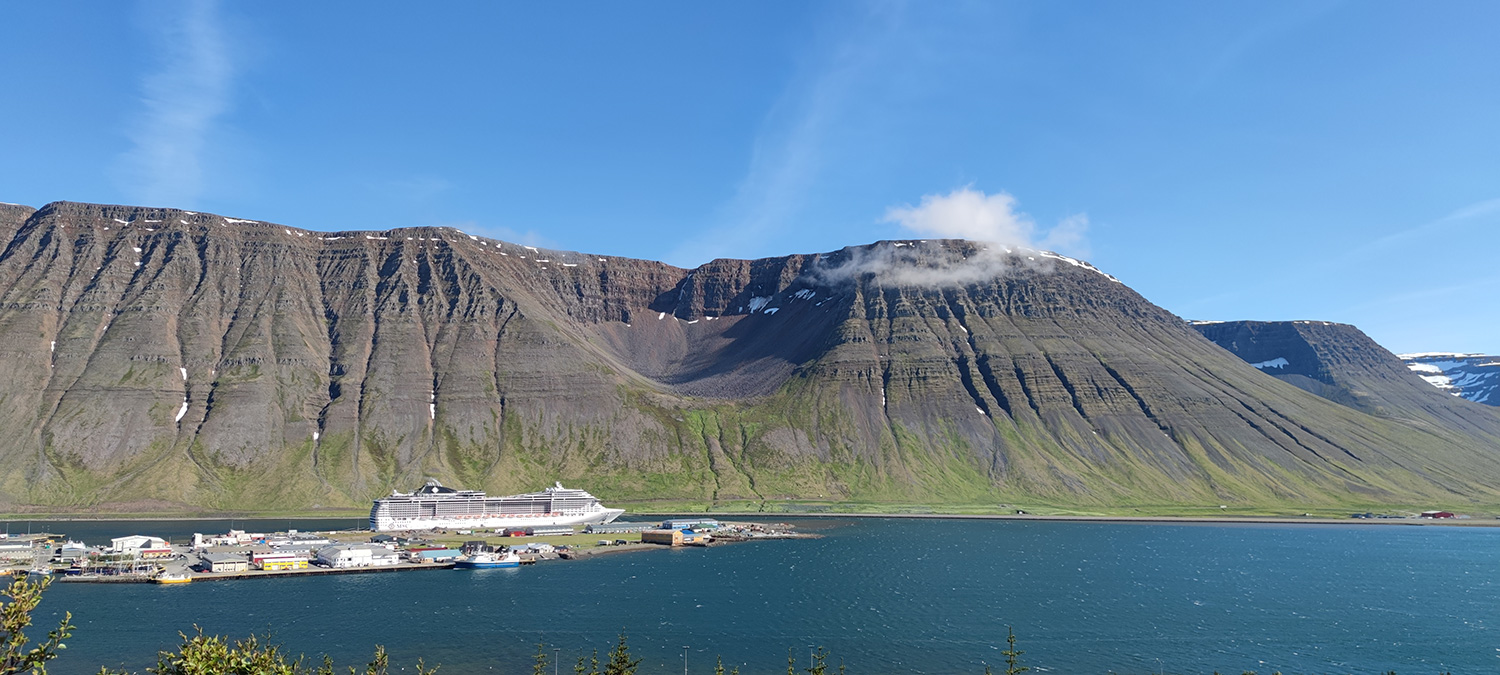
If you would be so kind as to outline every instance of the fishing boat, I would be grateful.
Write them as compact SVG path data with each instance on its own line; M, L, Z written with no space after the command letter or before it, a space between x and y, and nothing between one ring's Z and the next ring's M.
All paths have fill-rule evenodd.
M156 575L151 578L153 583L162 584L177 584L188 583L192 581L192 577L185 573L167 573L163 572Z
M461 569L482 569L519 567L521 560L515 553L503 553L480 552L461 557L455 561L454 567Z

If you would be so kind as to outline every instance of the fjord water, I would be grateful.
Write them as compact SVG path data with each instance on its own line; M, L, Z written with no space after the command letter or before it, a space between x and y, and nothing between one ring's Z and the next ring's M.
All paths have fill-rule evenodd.
M585 648L606 651L623 628L647 673L680 673L685 644L691 673L709 673L716 655L747 673L785 672L788 648L805 667L809 645L824 645L854 673L978 673L1001 661L1007 624L1015 627L1024 661L1038 672L1085 673L1207 672L1367 673L1491 672L1500 667L1499 529L1446 527L1098 523L828 518L795 521L826 538L622 554L508 570L414 572L186 584L181 586L56 584L39 610L38 631L70 609L79 627L54 673L89 673L106 664L141 670L195 623L208 632L238 636L267 633L294 653L331 654L341 665L367 659L374 644L384 644L408 668L419 655L449 673L525 671L539 641L562 649L564 672ZM130 523L126 529L173 534L208 527L209 523ZM48 524L53 530L104 527L102 523Z

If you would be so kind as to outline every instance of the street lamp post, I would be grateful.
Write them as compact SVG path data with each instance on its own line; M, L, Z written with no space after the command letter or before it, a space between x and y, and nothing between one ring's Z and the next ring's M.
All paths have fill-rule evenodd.
M560 648L554 648L554 675L558 675L558 664L560 660Z
M688 669L688 652L689 646L684 644L683 649L683 671L684 675L687 675Z

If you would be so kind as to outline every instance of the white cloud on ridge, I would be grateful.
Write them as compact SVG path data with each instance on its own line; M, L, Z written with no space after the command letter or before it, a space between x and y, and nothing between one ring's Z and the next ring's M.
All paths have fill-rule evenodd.
M918 235L942 238L956 238L998 244L1009 247L1056 251L1079 257L1087 255L1086 237L1088 218L1083 213L1070 216L1044 232L1040 232L1035 222L1028 214L1018 211L1016 198L1004 191L990 195L966 185L943 195L933 194L925 195L918 206L907 205L888 208L884 221L898 224Z
M161 50L160 69L143 78L140 103L143 109L127 133L133 147L120 158L121 176L130 198L138 203L192 207L205 188L204 154L217 120L228 111L235 68L228 52L228 38L220 22L218 3L214 0L188 0L157 11L145 22L160 35L157 40Z
M869 249L858 249L838 265L817 269L816 274L824 283L840 283L866 276L881 284L928 286L949 286L977 283L1005 275L1019 266L1034 271L1048 272L1054 269L1055 258L1025 254L1029 252L1053 251L1079 257L1087 255L1087 216L1079 213L1042 232L1030 216L1016 209L1017 199L1007 193L986 194L966 185L945 195L926 194L917 206L906 205L887 209L884 222L896 223L919 236L948 239L966 239L980 244L971 251L937 247L937 242L888 244Z

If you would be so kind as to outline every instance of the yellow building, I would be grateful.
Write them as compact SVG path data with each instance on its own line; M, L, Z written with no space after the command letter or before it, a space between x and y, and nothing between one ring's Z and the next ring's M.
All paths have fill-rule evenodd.
M262 553L254 555L254 565L260 569L267 571L278 571L308 569L310 560L305 556L291 553L276 553Z
M274 560L262 560L261 569L271 571L307 569L309 565L309 561L304 558L295 558L297 559Z
M641 536L641 542L673 546L677 546L706 543L709 539L709 534L687 529L654 529L642 531Z

